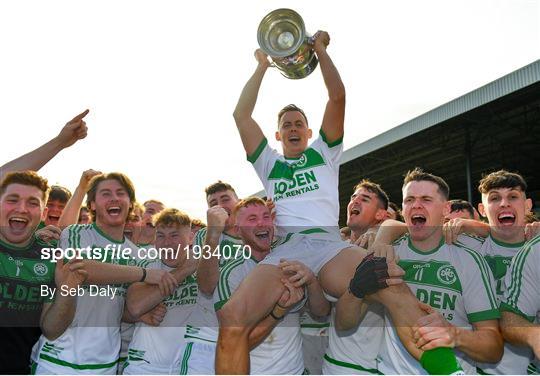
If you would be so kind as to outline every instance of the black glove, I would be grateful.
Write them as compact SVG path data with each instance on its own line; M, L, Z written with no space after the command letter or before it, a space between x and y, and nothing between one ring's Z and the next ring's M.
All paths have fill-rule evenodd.
M379 290L388 287L385 280L389 277L388 270L388 266L385 257L376 257L372 254L367 255L357 267L354 277L350 280L349 291L355 296L359 298L364 298L365 295L373 294Z

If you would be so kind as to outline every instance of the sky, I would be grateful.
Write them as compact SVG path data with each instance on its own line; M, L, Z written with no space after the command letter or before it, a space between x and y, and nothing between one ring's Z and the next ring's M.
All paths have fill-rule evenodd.
M313 34L319 29L328 31L331 39L328 51L340 73L347 91L345 150L503 76L540 58L540 0L420 0L304 1L216 0L200 1L142 0L48 1L11 0L0 2L0 125L1 132L0 165L37 147L54 137L68 120L88 107L88 137L61 153L40 171L51 183L64 185L74 191L83 170L91 168L105 172L118 171L126 173L135 183L139 202L154 198L204 220L206 207L204 188L219 179L231 183L242 197L261 190L262 186L245 156L232 116L241 89L256 67L253 51L258 47L256 33L259 22L270 11L282 7L295 9L304 20L308 33ZM321 74L319 68L303 80L288 80L271 68L265 76L253 117L258 121L273 147L281 149L274 137L278 110L292 102L304 109L313 128L319 128L327 98Z

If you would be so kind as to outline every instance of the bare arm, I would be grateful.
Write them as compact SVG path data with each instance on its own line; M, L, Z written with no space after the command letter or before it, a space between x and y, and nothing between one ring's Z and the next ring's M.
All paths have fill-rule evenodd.
M367 310L367 305L363 301L363 299L356 298L349 290L336 302L335 309L336 307L335 324L336 330L340 331L349 330L358 326L359 325Z
M7 163L0 167L0 181L8 172L30 170L37 171L41 168L62 150L72 145L78 140L85 138L87 134L87 128L83 118L88 114L89 110L86 110L75 117L66 124L58 135L43 145L36 149Z
M56 289L54 302L50 303L44 303L40 319L40 325L44 336L50 340L54 340L63 334L73 321L76 309L77 297L63 292L72 288L76 288L82 284L87 278L88 274L82 261L78 260L72 260L64 265L63 260L58 260L55 269L55 279Z
M398 239L403 235L409 231L406 224L402 222L395 220L391 219L387 219L380 225L375 238L374 244L382 244L389 245Z
M261 50L257 50L255 54L258 64L257 68L246 84L243 89L236 107L233 114L245 150L248 155L252 155L264 139L264 134L259 126L252 117L252 115L257 99L262 80L269 66L268 57Z
M424 351L440 347L456 348L463 352L472 359L479 362L494 363L499 361L503 354L503 339L499 330L498 320L489 320L479 321L472 324L474 329L472 330L455 326L450 323L436 310L426 304L420 303L424 310L430 314L418 320L418 327L414 333L417 347ZM483 346L477 346L480 342Z
M70 225L78 223L79 212L83 202L90 180L95 176L102 173L94 170L85 170L82 175L79 184L75 190L72 196L66 205L59 220L58 226L63 229Z
M133 319L137 320L144 314L151 310L165 299L168 295L164 296L158 286L145 283L134 283L128 288L126 302L127 310ZM176 268L169 273L177 280L179 285L190 275L195 271L196 265L197 264L185 262L182 266Z
M323 77L328 93L328 100L323 118L322 129L329 143L334 142L342 138L344 133L345 99L345 87L338 72L326 50L330 40L328 33L323 31L318 31L315 35L314 49L317 55Z
M217 285L219 278L219 258L215 256L213 251L219 246L220 238L225 228L225 224L228 218L228 213L221 206L215 206L207 210L207 222L208 224L205 243L206 250L209 247L211 253L211 257L201 257L197 270L197 280L199 291L207 295L212 295Z
M527 346L533 349L536 357L540 359L540 325L531 323L519 315L508 311L502 311L501 329L505 340L515 345L522 346Z

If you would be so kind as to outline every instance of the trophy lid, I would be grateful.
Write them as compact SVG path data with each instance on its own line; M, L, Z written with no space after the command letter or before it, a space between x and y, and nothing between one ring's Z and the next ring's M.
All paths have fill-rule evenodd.
M281 8L273 11L266 15L261 21L258 28L257 35L258 43L263 51L272 57L285 57L294 54L304 42L306 34L303 20L299 14L292 9Z

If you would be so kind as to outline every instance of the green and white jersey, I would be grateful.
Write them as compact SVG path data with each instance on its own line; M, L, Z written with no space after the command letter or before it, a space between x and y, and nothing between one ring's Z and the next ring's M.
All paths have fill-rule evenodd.
M121 322L121 347L119 361L120 361L119 368L120 372L124 367L123 363L127 360L128 354L128 350L135 328L135 324L131 323ZM141 256L146 255L146 252L138 252L132 252L133 260L128 261L128 265L133 266L137 266L147 268L156 259L140 258L138 257ZM150 248L154 248L154 245L150 244L137 244L137 248L140 250L147 250Z
M300 316L300 321L301 331L303 335L316 336L320 336L327 337L330 324L330 316L322 318L315 318L311 316L307 310L302 312Z
M321 129L320 135L303 153L299 158L292 159L286 158L270 147L265 138L253 154L248 156L248 160L252 163L263 185L268 197L274 200L276 207L276 217L275 222L278 236L284 236L288 233L298 232L306 229L323 227L334 228L338 226L339 206L338 188L339 164L343 149L342 139L332 143L328 143L324 134Z
M500 304L504 297L504 283L506 275L513 258L524 244L524 242L513 244L506 243L496 240L490 235L479 250L479 252L487 262L493 275L496 285L495 290L498 304ZM478 366L484 373L493 374L526 374L528 366L532 358L532 351L528 348L516 346L505 341L504 353L501 361L495 364L478 364Z
M506 284L507 288L505 292L504 300L501 304L501 310L515 313L532 323L540 324L540 291L538 287L540 284L540 235L525 244L523 248L516 254L512 261L510 269L506 276ZM538 369L539 359L534 359Z
M302 341L300 327L299 311L295 313L289 313L284 318L272 331L265 340L250 352L250 370L251 374L302 374L304 367L302 348ZM231 262L226 266L222 270L218 284L213 298L215 309L218 310L227 302L242 282L256 266L258 262L253 259L240 258Z
M48 340L42 335L39 341L39 350L38 363L40 367L51 373L65 374L74 372L88 374L116 374L120 345L120 324L123 312L126 289L126 285L103 285L99 288L107 290L105 295L90 296L96 292L89 286L81 286L82 292L78 294L75 314L72 322L63 334L55 340ZM111 253L105 251L112 247L135 250L136 246L126 238L121 242L115 241L102 232L96 224L89 225L72 225L62 231L59 247L63 249L70 248L84 249L89 246L95 256L99 251L104 256L100 261L115 264L126 265L128 260L121 258L111 258ZM111 289L116 289L113 298Z
M400 257L399 265L405 272L404 280L419 300L438 310L448 322L458 327L472 329L475 322L498 319L500 316L494 290L494 283L486 261L479 253L457 242L451 245L444 244L444 238L435 249L425 252L416 249L407 235L394 245L395 252ZM419 362L410 355L400 341L389 314L385 313L386 326L384 338L380 356L379 370L385 374L426 374ZM476 364L460 351L456 350L456 355L464 371L468 374L476 372Z
M135 323L135 330L129 347L126 373L131 374L151 373L156 374L169 373L173 362L180 346L184 342L185 324L196 303L198 288L194 274L186 278L177 288L174 293L163 301L167 308L167 313L159 327L150 326L141 322ZM169 272L174 269L167 266L160 260L156 260L148 265L148 269L161 269Z
M186 342L216 343L217 339L219 326L213 305L213 297L209 295L199 292L197 297L197 301L190 317L187 322L185 338ZM238 246L243 246L242 240L222 232L219 244L220 250L239 249ZM195 235L193 246L204 247L207 229L202 228ZM232 261L234 255L225 255L230 257L223 257L219 261L220 272L227 263Z
M347 373L356 374L357 372L364 373L378 373L377 358L379 354L382 341L384 334L384 308L378 304L374 303L370 304L365 316L360 323L358 327L345 331L337 331L335 327L335 307L332 308L332 312L329 331L329 343L327 351L324 358L332 367L323 367L332 375L335 366L341 367L339 374Z
M54 247L34 238L27 247L20 247L0 241L0 370L0 374L29 373L28 366L32 347L38 339L41 333L39 323L43 302L47 300L42 291L55 286L54 280L55 264L47 260L42 260L42 248Z

